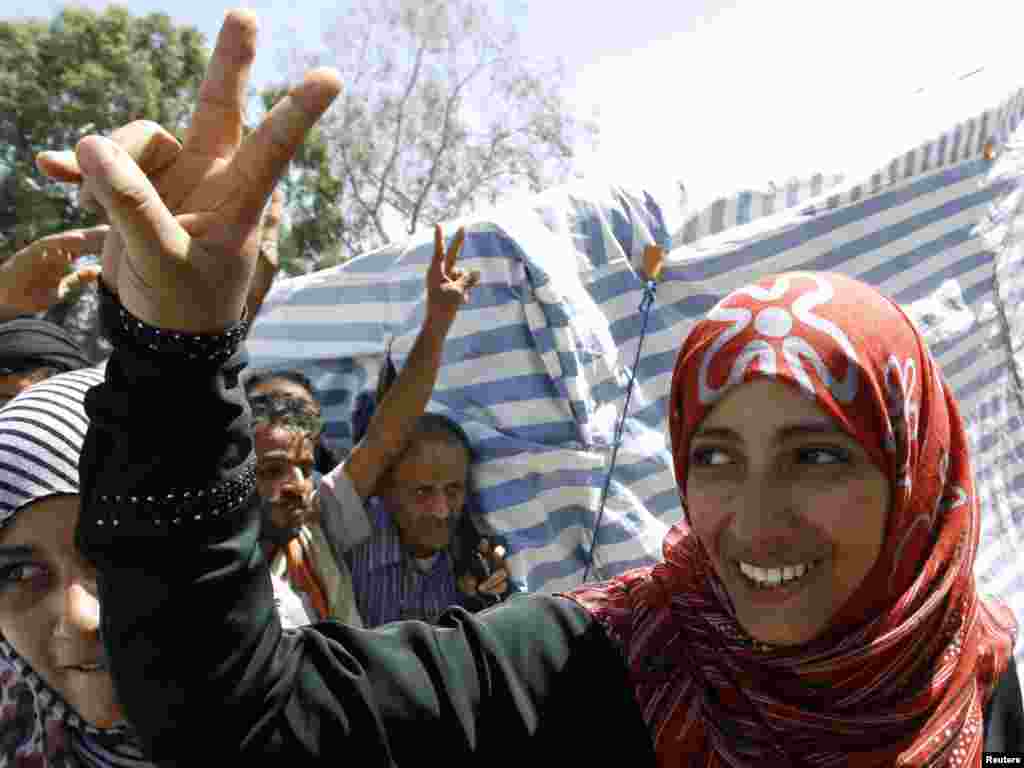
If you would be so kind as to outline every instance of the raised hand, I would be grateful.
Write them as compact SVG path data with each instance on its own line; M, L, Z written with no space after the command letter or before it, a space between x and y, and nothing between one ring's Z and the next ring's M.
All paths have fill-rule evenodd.
M465 229L459 229L450 247L445 251L442 227L438 224L435 228L435 250L427 275L427 318L451 325L460 306L468 301L472 288L478 284L480 276L476 270L467 272L454 266L465 239Z
M24 314L35 314L46 310L82 284L93 282L99 277L99 266L88 266L72 272L73 261L84 254L97 254L101 252L108 227L100 227L74 230L41 238L16 253L0 266L0 320Z
M249 72L255 52L256 20L248 11L231 11L224 22L183 147L178 148L169 135L151 123L133 123L109 139L92 135L79 142L73 159L65 154L45 154L38 159L41 170L56 178L85 181L84 195L106 210L112 227L103 255L104 282L118 295L123 306L138 318L155 326L189 332L218 332L240 318L257 261L261 214L275 184L307 133L340 92L340 80L334 70L315 69L272 110L254 132L242 139L243 111Z
M261 224L257 263L248 293L247 306L249 319L255 317L272 285L274 279L280 269L279 250L279 237L280 225L283 213L284 193L278 188L273 191L270 203L266 210Z

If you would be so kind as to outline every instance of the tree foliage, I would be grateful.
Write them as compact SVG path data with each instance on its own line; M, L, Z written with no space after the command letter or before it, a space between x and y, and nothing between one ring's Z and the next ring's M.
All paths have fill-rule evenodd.
M175 27L167 15L155 14L135 18L124 8L112 7L101 13L82 8L67 8L51 21L0 21L0 258L31 241L51 233L94 223L93 216L76 208L75 199L64 186L48 181L35 168L34 158L39 151L71 148L85 133L108 132L134 119L149 118L180 134L196 98L208 56L203 35L192 26Z
M324 33L324 53L311 55L296 51L290 68L293 74L316 63L340 69L344 92L297 159L286 183L289 215L281 254L286 271L302 265L322 267L389 242L398 222L409 235L419 227L462 216L478 205L493 203L512 188L536 191L568 178L578 141L595 141L596 125L572 117L562 94L564 75L559 65L544 68L530 63L520 54L515 31L492 18L480 0L359 0ZM263 94L266 105L281 95L279 89Z

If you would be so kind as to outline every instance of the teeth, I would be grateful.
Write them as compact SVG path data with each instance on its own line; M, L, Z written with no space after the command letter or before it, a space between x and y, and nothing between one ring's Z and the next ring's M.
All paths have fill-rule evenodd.
M814 567L815 563L798 564L779 568L762 568L739 560L739 566L742 573L751 580L761 586L772 587L796 580L802 577Z

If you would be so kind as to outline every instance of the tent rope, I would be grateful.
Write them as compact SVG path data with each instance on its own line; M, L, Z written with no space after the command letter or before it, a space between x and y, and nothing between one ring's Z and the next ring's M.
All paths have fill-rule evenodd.
M647 279L644 285L644 291L639 308L642 318L642 326L637 346L635 359L627 386L623 410L617 424L613 441L611 461L606 475L595 523L594 530L583 576L582 583L586 582L594 562L594 556L601 524L620 445L627 415L628 415L633 389L636 381L643 344L646 334L650 312L654 302L656 290L656 279Z

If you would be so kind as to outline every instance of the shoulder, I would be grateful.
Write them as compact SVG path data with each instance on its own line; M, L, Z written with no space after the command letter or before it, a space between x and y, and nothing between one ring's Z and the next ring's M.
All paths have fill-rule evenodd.
M580 605L591 617L602 625L619 648L624 652L629 646L629 641L638 611L650 602L653 567L643 567L628 571L610 580L583 585L563 595Z

